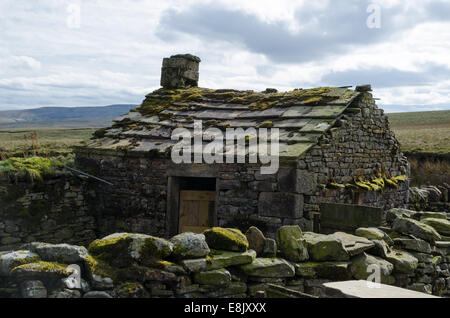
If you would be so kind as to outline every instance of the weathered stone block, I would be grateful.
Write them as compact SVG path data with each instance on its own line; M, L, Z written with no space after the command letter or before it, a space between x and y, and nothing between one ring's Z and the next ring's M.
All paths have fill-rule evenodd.
M354 205L331 203L320 203L321 223L321 227L333 230L354 231L361 227L378 227L384 225L385 221L383 209L379 208L358 205Z
M296 190L295 192L302 194L308 195L312 195L315 193L317 186L317 175L306 170L296 170Z
M303 214L304 199L302 195L298 194L277 192L276 193L262 192L259 197L258 211L260 216L274 217L287 218L301 218Z

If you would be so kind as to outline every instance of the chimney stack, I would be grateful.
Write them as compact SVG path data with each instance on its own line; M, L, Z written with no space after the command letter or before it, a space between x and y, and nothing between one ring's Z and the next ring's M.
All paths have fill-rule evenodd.
M161 87L168 89L174 89L192 87L197 87L199 78L199 63L201 62L200 58L190 54L177 54L179 55L174 55L169 58L164 58L163 60L161 78Z

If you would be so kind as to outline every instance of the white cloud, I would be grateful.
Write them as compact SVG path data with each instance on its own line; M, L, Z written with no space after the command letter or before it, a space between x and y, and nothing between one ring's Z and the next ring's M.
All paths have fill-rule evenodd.
M329 74L347 74L351 71L366 72L370 82L371 70L385 69L400 72L422 74L427 80L435 78L434 82L421 85L402 83L385 87L376 87L375 95L382 98L383 105L450 105L450 82L425 72L430 64L450 69L450 23L439 15L446 11L445 2L428 0L420 1L376 0L382 7L382 27L371 42L364 37L352 39L338 33L351 26L343 17L360 7L329 0L314 1L224 0L165 1L147 0L40 0L26 1L4 0L0 4L0 30L0 107L14 107L96 105L119 103L139 103L148 92L158 87L162 57L188 52L202 57L200 85L206 87L262 90L270 86L283 90L301 87L321 86ZM187 32L171 32L170 25L161 25L161 17L170 9L183 13L194 7L199 8L209 6L221 10L241 12L266 32L276 29L277 33L252 35L244 41L238 36L219 36L224 25L234 26L235 20L222 21L222 25L211 16L202 16L205 22L217 24L214 35L209 37L201 35L208 31L194 28ZM313 30L327 22L326 33L344 37L327 40L339 44L336 50L319 41L308 44L289 43L286 39L296 40L306 30ZM79 4L81 11L80 28L68 28L67 23L69 4ZM362 84L351 78L340 78L350 85ZM296 55L309 55L313 58L295 61ZM273 58L289 54L288 61L278 61ZM364 26L359 32L372 36ZM202 28L202 21L197 21L195 27ZM350 41L343 47L338 41ZM254 41L250 47L246 41Z

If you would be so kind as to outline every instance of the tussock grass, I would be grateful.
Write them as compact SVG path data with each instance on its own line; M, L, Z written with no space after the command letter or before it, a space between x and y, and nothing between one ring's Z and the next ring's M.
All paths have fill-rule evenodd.
M435 158L423 159L418 159L410 156L409 161L411 168L411 185L420 187L422 186L435 185L439 185L445 183L450 184L450 162L447 158L439 159Z
M34 157L21 158L17 158L13 157L3 161L0 161L0 175L14 177L16 180L22 178L26 178L32 182L37 181L42 181L44 177L52 174L57 170L62 169L65 165L70 164L71 160L65 157L53 158L47 158L32 156Z

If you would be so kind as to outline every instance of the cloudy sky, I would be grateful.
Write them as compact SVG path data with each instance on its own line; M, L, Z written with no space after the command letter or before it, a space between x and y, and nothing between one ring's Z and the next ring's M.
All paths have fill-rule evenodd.
M269 87L285 90L324 86L339 86L371 83L376 97L380 98L379 105L388 111L408 111L450 109L450 0L318 0L314 1L298 0L192 0L0 0L0 109L14 109L44 106L85 106L124 103L140 103L146 94L159 87L160 71L162 58L179 53L191 53L201 57L200 86L212 88L230 88L262 90Z

